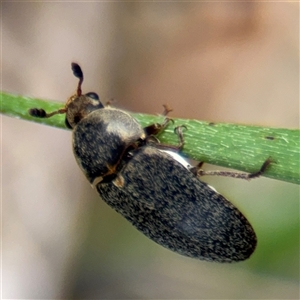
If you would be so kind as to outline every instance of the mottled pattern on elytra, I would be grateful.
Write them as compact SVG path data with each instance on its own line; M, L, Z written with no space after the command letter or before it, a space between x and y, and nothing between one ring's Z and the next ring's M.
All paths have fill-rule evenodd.
M109 168L113 168L118 164L123 153L126 149L140 138L144 137L144 131L140 124L128 114L119 110L106 108L104 109L99 109L89 114L89 116L81 120L73 130L73 150L77 163L83 171L90 182L92 183L95 178L103 176L109 172Z
M247 259L253 252L256 246L256 236L250 224L240 211L221 195L212 190L209 186L198 179L189 171L167 154L151 146L140 147L135 151L131 160L126 163L118 175L124 178L124 185L117 184L123 180L106 183L98 183L97 189L103 200L120 213L145 235L159 244L180 254L205 260L223 262L231 262Z

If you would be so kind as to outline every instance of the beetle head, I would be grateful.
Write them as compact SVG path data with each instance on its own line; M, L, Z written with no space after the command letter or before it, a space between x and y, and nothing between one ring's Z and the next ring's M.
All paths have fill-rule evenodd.
M55 111L48 113L43 109L35 108L31 108L28 112L31 116L39 118L49 118L57 114L66 114L65 122L67 127L72 129L76 126L78 122L84 118L89 114L94 111L100 109L104 107L100 101L99 97L96 93L92 92L82 94L81 86L83 81L83 74L81 69L79 65L75 63L72 63L72 67L73 73L75 77L79 78L79 83L75 94L70 97L67 101L64 107Z
M66 111L66 116L65 123L68 128L74 128L78 122L92 112L98 109L104 108L103 104L100 101L99 97L96 93L92 92L86 93L87 94L82 94L81 86L83 81L83 74L81 69L79 65L75 63L72 63L72 67L73 73L75 77L79 78L78 86L75 94L69 98L67 102L65 107Z

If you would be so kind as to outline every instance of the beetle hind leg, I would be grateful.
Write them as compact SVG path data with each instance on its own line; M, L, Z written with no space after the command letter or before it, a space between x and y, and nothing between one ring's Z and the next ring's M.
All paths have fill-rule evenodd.
M244 179L248 180L259 177L260 176L264 173L272 162L273 162L271 158L267 158L259 170L255 172L251 173L238 172L230 171L217 171L219 170L213 171L205 171L201 169L203 163L201 163L197 166L191 169L192 172L198 177L209 175L213 175L229 177L236 178Z

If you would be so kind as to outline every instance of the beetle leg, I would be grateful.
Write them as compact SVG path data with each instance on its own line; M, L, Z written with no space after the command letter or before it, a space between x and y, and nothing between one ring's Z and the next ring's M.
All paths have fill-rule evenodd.
M162 115L166 117L172 110L173 112L173 109L171 108L166 104L163 105L164 109L163 114Z
M147 137L149 136L156 135L163 131L168 125L170 121L173 122L174 122L173 120L167 117L167 115L173 110L166 105L163 105L164 109L163 113L161 114L165 117L163 122L162 124L156 123L150 125L146 127L144 127L144 131L145 131Z
M156 123L150 125L146 127L144 127L144 131L145 131L147 137L155 135L157 135L161 132L168 126L169 122L175 122L171 119L166 117L164 120L164 122L162 124Z
M192 167L189 169L195 176L200 177L201 175L197 174L202 171L203 173L203 170L201 169L204 163L205 162L200 162L197 164L197 166Z
M249 180L253 178L256 178L263 174L271 163L272 163L272 159L268 158L257 172L249 173L245 173L230 171L205 171L200 168L204 164L202 163L201 163L197 166L191 169L191 173L192 172L198 177L204 176L207 175L213 175L230 177L244 179Z
M177 126L174 130L175 134L178 136L179 142L177 146L173 145L165 144L160 144L158 139L154 136L152 135L147 138L147 142L149 143L153 142L155 143L155 147L162 150L171 150L176 152L180 152L182 149L184 145L184 139L183 135L182 128L188 128L184 125L180 125L182 126Z
M174 131L177 135L179 139L179 142L177 146L178 151L181 151L184 145L184 139L182 130L183 128L187 129L188 128L184 125L180 125L182 126L177 126L174 130Z

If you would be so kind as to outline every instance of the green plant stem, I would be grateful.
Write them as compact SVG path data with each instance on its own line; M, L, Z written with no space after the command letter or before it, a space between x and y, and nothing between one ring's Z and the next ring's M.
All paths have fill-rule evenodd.
M219 123L212 123L194 120L176 118L159 136L159 140L163 143L173 145L178 145L178 138L174 131L174 127L181 125L185 125L187 129L183 129L185 145L182 152L185 156L198 161L202 161L216 165L227 167L247 172L254 172L259 170L264 161L270 157L273 161L263 176L298 184L300 183L299 153L300 151L300 131L296 129L268 128L266 127ZM61 114L48 119L40 119L31 117L28 113L28 109L33 108L43 108L46 112L50 112L62 107L64 104L60 102L48 101L26 97L13 95L1 92L1 113L13 117L56 127L66 129L64 122L65 117ZM154 123L161 123L164 117L144 114L131 114L144 126Z

